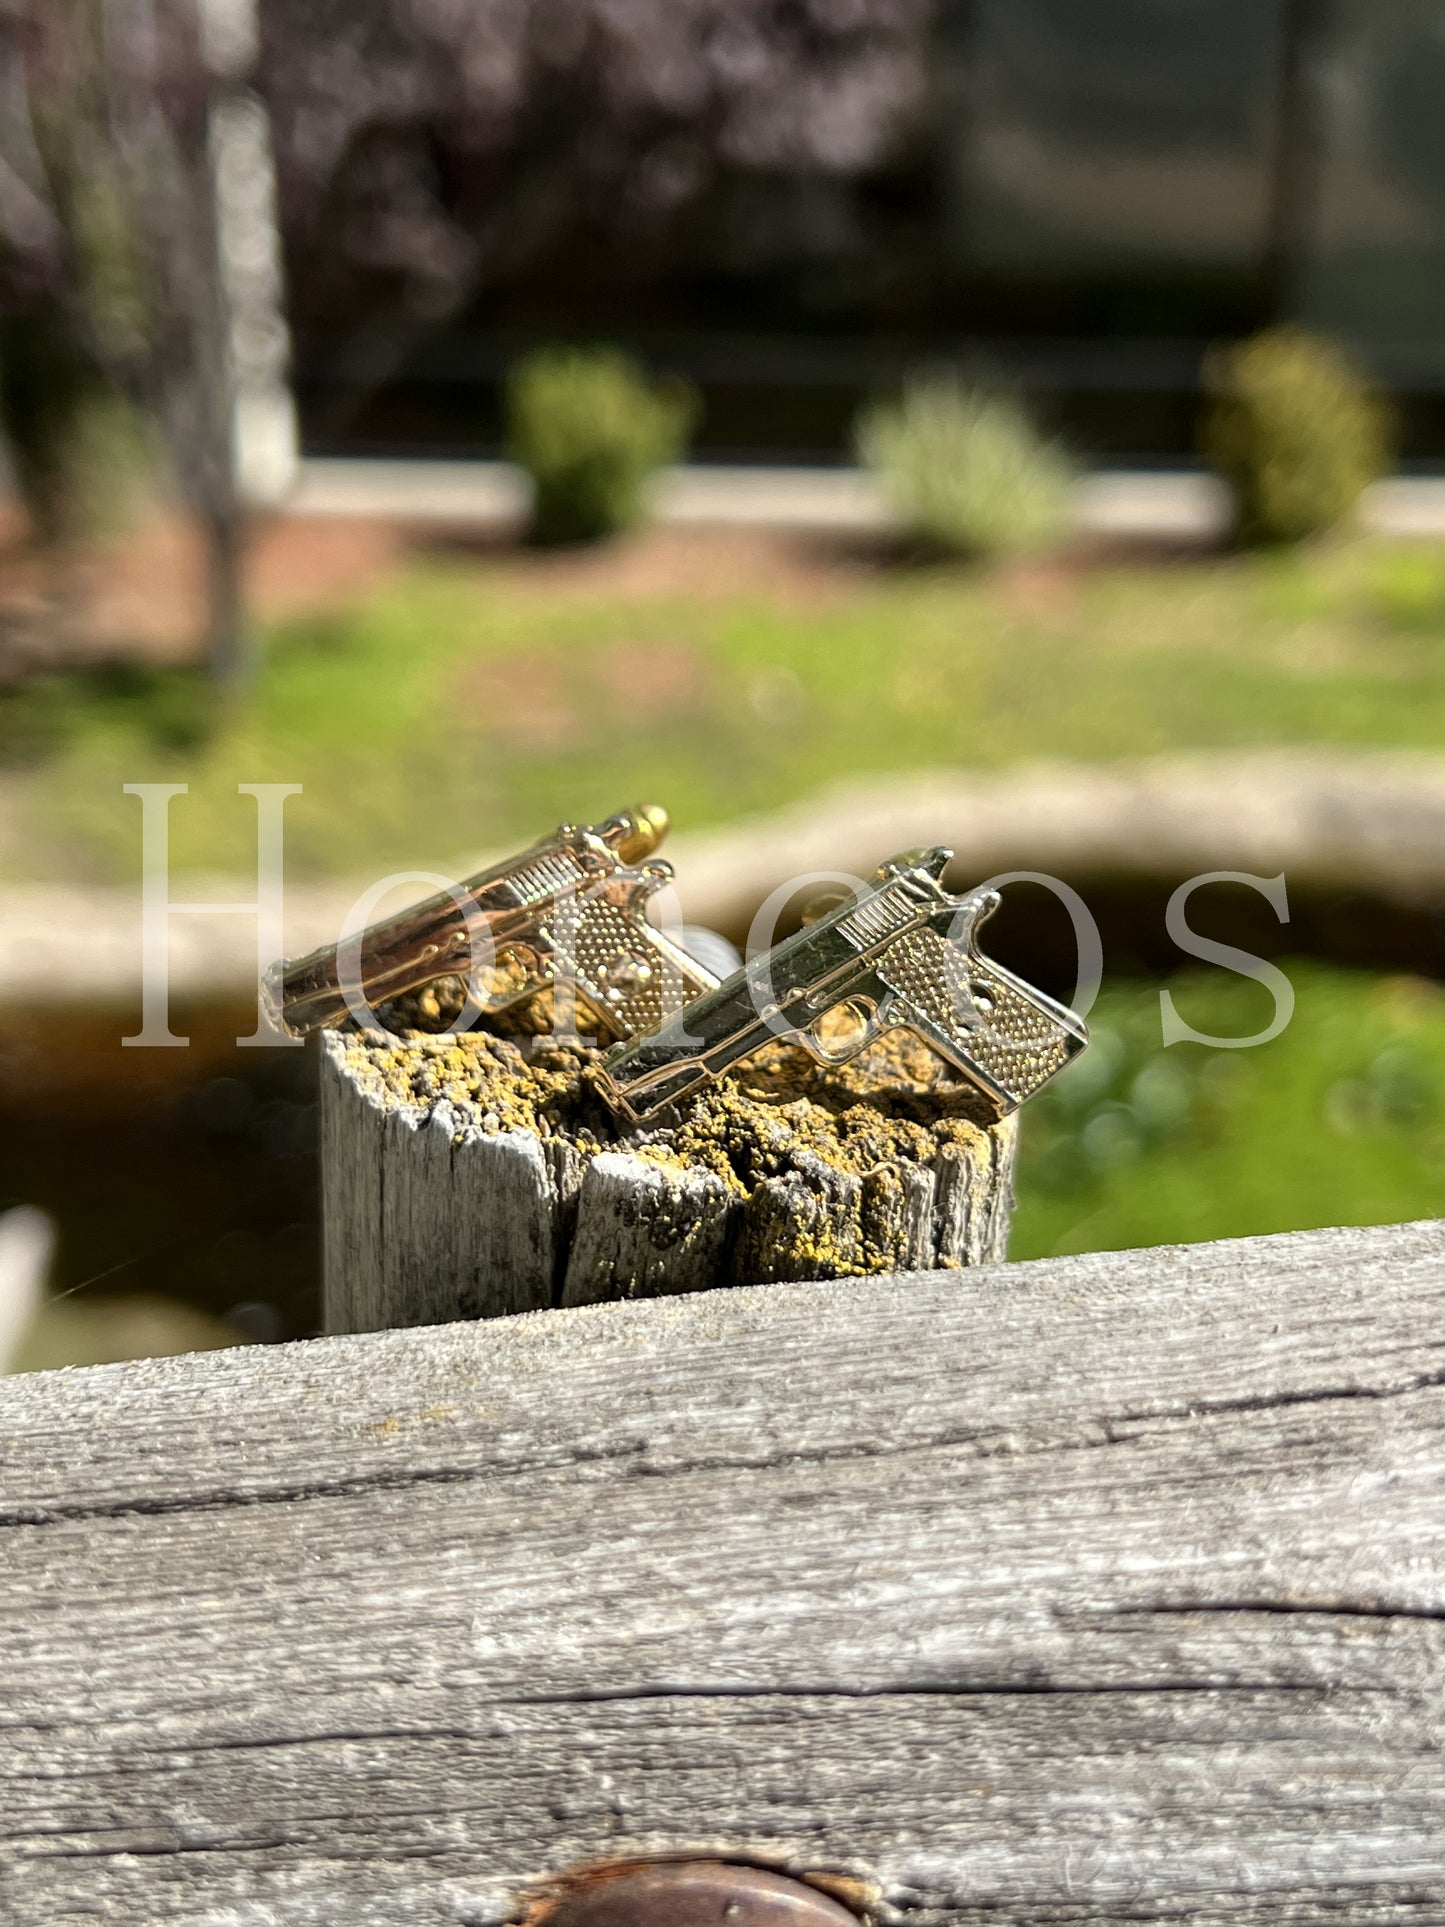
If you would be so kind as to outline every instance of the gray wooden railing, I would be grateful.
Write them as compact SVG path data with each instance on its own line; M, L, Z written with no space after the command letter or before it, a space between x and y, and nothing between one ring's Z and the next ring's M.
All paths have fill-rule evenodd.
M597 1857L709 1847L785 1868L850 1873L880 1919L915 1923L1425 1923L1445 1916L1445 1225L1421 1224L992 1267L970 1272L744 1290L15 1379L0 1386L0 1914L7 1923L133 1922L146 1927L437 1927L517 1919L536 1880Z

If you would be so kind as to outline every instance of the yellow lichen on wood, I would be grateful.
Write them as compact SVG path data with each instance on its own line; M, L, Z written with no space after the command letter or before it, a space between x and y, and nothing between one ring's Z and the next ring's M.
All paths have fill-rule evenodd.
M601 1096L598 1049L541 1035L368 1030L336 1038L345 1084L382 1111L401 1113L426 1130L387 1142L411 1171L434 1170L439 1213L475 1212L475 1197L448 1192L473 1165L465 1147L487 1139L536 1140L552 1194L550 1231L561 1300L568 1303L717 1284L831 1277L975 1263L1003 1256L1011 1205L1013 1122L993 1120L978 1095L908 1033L891 1033L847 1065L821 1064L798 1046L776 1041L676 1109L640 1127L619 1117ZM427 1164L437 1126L450 1133L459 1163Z
M939 1060L906 1033L894 1033L846 1065L821 1065L798 1046L775 1041L661 1122L630 1126L610 1109L598 1090L599 1051L542 1038L521 1041L480 1031L445 1037L418 1032L397 1036L369 1030L346 1038L348 1063L359 1084L390 1107L428 1112L445 1101L465 1127L489 1133L520 1131L567 1139L588 1154L617 1148L673 1169L706 1169L744 1195L762 1180L796 1168L800 1156L811 1155L833 1170L860 1178L900 1163L931 1164L942 1148L977 1149L988 1128L977 1093L947 1077Z

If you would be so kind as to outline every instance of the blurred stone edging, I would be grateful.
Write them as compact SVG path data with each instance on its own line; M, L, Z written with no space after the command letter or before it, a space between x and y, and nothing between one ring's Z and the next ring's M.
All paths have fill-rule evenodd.
M660 522L680 526L748 526L818 532L881 533L893 524L877 481L857 468L710 465L695 463L664 471L654 488L653 513ZM496 461L313 458L305 461L288 507L295 515L376 516L507 529L525 519L529 501L527 478L513 464ZM1126 538L1211 539L1223 534L1228 520L1227 494L1216 478L1202 471L1095 470L1082 477L1076 498L1076 526L1085 534ZM1425 536L1445 534L1445 477L1394 476L1370 489L1360 512L1362 524L1378 533Z
M745 819L712 833L677 834L666 848L680 875L685 920L741 934L769 890L807 872L845 871L865 877L884 856L922 844L949 843L958 851L957 876L974 880L1018 869L1068 876L1186 877L1214 870L1237 870L1268 877L1284 872L1288 885L1358 890L1408 907L1445 901L1445 756L1301 749L1178 755L1122 765L1034 764L996 772L933 772L849 782L763 818ZM0 887L0 992L9 1007L135 1006L140 990L139 888L33 884ZM256 977L254 927L248 917L177 914L171 918L170 985L175 1001L244 996ZM347 911L374 878L290 886L286 894L287 952L293 956L336 939ZM254 878L176 875L173 901L253 900ZM489 853L476 853L454 865L458 878L482 866Z

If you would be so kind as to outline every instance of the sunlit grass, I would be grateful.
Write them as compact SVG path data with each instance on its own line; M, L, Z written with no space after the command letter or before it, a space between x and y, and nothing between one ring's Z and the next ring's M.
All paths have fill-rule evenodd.
M844 776L928 767L988 767L1033 757L1112 759L1177 749L1307 742L1436 748L1445 740L1445 550L1361 543L1294 558L1237 558L994 575L958 568L838 568L804 595L742 578L731 595L609 588L604 571L590 596L503 559L423 560L350 607L274 627L258 688L223 713L196 677L173 671L37 684L0 704L0 750L11 764L0 785L1 867L10 874L107 876L131 873L139 858L139 805L120 786L147 779L189 783L173 808L173 860L181 867L245 870L254 863L254 808L235 785L268 780L305 785L287 807L289 865L295 875L433 864L535 832L566 814L595 815L634 795L659 794L689 827L783 804Z

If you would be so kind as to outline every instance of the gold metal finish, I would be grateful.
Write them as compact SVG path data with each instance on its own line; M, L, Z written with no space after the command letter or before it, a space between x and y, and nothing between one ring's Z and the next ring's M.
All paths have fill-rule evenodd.
M807 928L839 909L843 904L851 900L852 893L840 885L817 892L804 903L800 916L801 926Z
M611 845L623 863L631 865L639 863L651 856L664 840L670 827L668 812L660 804L639 804L617 815L598 827L597 833L606 841L610 841L609 832L614 825L620 826L620 835Z
M574 997L576 1025L614 1041L654 1028L718 980L647 919L647 903L672 880L668 864L631 860L651 854L667 831L667 813L657 805L642 805L619 813L594 826L564 824L532 847L339 945L325 947L296 962L282 960L268 972L263 988L273 1021L295 1036L339 1025L350 1015L365 1019L376 1006L449 975L463 978L470 990L470 1017L501 1011L550 988L566 1010Z

